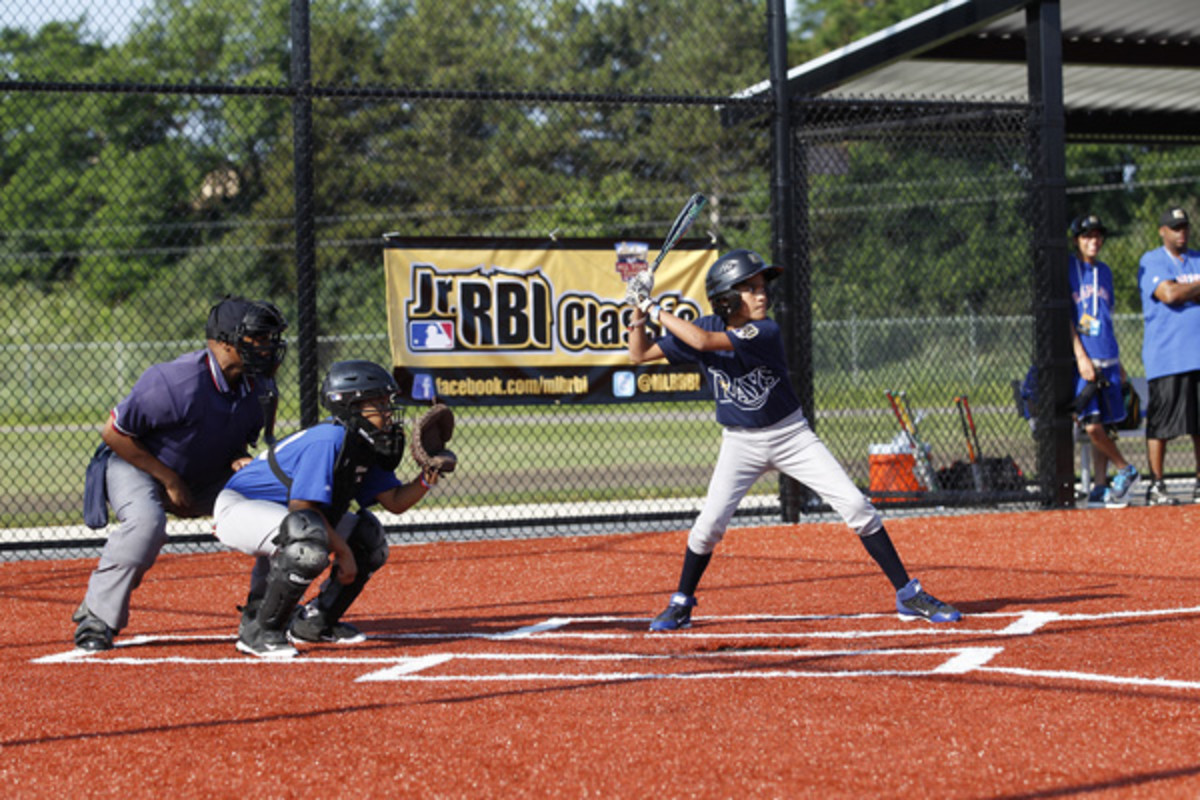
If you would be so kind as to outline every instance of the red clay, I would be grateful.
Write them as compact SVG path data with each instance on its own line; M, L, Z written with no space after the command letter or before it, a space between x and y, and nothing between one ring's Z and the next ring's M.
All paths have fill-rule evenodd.
M968 616L955 627L897 621L888 584L844 526L818 523L731 531L704 578L693 630L651 637L644 626L673 589L685 540L683 532L396 547L350 616L376 638L355 647L310 647L295 663L264 663L235 653L232 638L251 560L231 553L163 557L135 595L132 621L113 652L83 657L72 655L70 614L81 595L92 561L17 562L0 565L5 634L0 776L10 796L152 796L727 797L1192 797L1200 793L1200 660L1200 556L1193 540L1200 506L892 520L888 526L913 575Z

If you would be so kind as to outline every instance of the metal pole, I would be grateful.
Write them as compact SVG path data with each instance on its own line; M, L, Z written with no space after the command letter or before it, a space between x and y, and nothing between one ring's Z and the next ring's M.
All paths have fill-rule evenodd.
M313 131L309 0L291 0L290 30L292 42L291 79L293 120L296 270L298 359L301 424L306 427L316 424L319 418L318 397L318 373L314 212L313 157Z
M770 77L774 104L772 126L772 261L784 268L776 314L783 332L790 375L806 415L815 428L811 358L811 307L807 256L797 249L798 219L802 218L797 209L806 193L800 192L793 183L794 177L804 180L796 172L793 157L792 119L787 80L787 21L785 0L768 0L767 7ZM780 476L780 503L784 521L797 522L801 511L818 498L791 478Z
M1073 356L1069 330L1072 323L1067 269L1065 173L1065 119L1062 68L1062 34L1060 0L1041 0L1026 7L1027 62L1030 100L1037 118L1032 163L1034 187L1040 219L1035 221L1034 276L1035 299L1034 303L1035 363L1038 369L1037 432L1037 469L1045 504L1057 506L1074 505L1074 432L1069 410L1074 390L1072 375Z

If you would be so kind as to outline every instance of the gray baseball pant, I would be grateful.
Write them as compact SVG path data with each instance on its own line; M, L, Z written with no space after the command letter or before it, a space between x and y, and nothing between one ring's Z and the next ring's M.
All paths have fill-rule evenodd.
M131 595L155 561L166 540L166 513L163 503L163 488L153 477L113 454L107 463L106 484L109 502L119 523L109 534L98 564L90 577L84 601L90 611L117 632L128 624ZM198 490L192 486L194 505L204 513L211 513L212 503L224 484L223 480Z
M710 554L723 537L738 505L758 478L771 469L775 469L801 483L822 497L861 538L880 531L882 519L874 507L848 477L840 464L811 429L802 411L798 411L771 426L757 429L729 427L724 428L719 456L711 478L705 503L689 534L687 547L699 555Z

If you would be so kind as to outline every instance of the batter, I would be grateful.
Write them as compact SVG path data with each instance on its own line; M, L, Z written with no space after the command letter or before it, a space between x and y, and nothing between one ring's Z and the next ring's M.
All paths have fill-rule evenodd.
M702 510L689 533L679 584L666 609L651 621L650 631L670 631L690 627L697 586L740 501L759 477L775 468L819 494L859 536L868 553L877 562L896 590L896 609L902 615L937 623L959 621L961 612L924 591L918 579L911 580L876 511L809 426L789 378L780 327L767 317L769 301L766 285L783 271L768 264L754 251L733 250L714 263L706 277L706 292L715 312L690 323L664 310L652 299L653 275L645 271L630 278L626 299L634 308L628 339L629 357L636 364L665 358L672 363L698 363L716 399L716 420L723 426L722 443ZM663 331L661 338L651 342L646 327L651 322Z

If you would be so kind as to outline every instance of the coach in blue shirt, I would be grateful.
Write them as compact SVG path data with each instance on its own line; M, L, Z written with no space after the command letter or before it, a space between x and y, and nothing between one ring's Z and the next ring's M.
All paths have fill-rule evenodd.
M1138 280L1141 292L1144 320L1143 356L1150 396L1146 419L1147 454L1152 480L1146 496L1147 504L1177 504L1177 500L1169 495L1163 477L1166 441L1185 434L1191 436L1200 473L1200 324L1200 253L1188 249L1189 222L1187 212L1175 206L1161 214L1158 231L1164 246L1144 253L1139 263ZM1193 493L1193 502L1200 501L1199 483Z
M128 623L130 597L154 562L166 539L166 514L189 517L211 515L214 500L228 478L249 460L248 448L255 443L265 420L260 398L267 390L285 351L281 333L288 325L274 304L228 296L211 309L206 328L206 347L148 368L112 412L100 436L111 451L104 476L107 498L120 523L109 535L98 564L90 577L84 600L73 615L76 647L95 652L112 648L114 635Z

